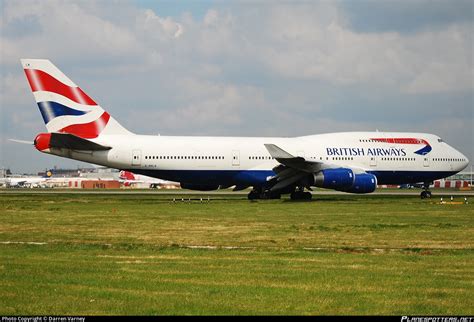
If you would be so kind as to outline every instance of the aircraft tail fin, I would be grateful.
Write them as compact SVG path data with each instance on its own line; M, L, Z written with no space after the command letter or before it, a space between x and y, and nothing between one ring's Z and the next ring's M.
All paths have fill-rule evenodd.
M54 169L48 169L42 177L43 178L50 178L52 177L54 173Z
M28 81L48 131L49 132L69 133L84 139L92 139L97 137L102 134L131 134L103 109L89 96L53 64L49 60L41 59L20 59Z
M136 180L136 179L133 173L128 171L122 170L119 175L120 175L119 178L123 180Z

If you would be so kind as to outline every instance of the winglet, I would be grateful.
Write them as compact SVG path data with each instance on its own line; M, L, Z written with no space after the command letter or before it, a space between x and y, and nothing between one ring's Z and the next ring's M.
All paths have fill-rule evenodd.
M264 144L264 145L272 157L276 159L293 159L296 157L294 156L280 148L274 144Z

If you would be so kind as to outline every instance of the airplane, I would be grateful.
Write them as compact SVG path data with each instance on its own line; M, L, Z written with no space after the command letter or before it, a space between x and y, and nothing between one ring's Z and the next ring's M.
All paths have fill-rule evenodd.
M46 187L46 183L51 179L52 175L52 170L47 171L45 176L11 176L0 178L0 184L8 188L37 188Z
M122 170L119 174L119 181L125 185L126 186L130 186L136 184L144 184L148 186L150 188L157 188L163 185L175 185L175 183L157 178L147 176L143 175L138 175L133 173L129 171Z
M38 134L33 143L37 150L46 153L180 183L183 189L207 191L233 187L235 191L251 188L247 199L278 199L283 194L290 194L291 200L310 200L312 188L317 187L350 193L370 193L376 190L377 184L397 184L420 183L424 186L420 198L430 198L429 184L435 180L450 176L464 169L469 163L468 158L434 134L391 132L351 132L320 134L296 137L234 137L137 135L129 131L48 60L42 59L22 59L21 63L48 132Z

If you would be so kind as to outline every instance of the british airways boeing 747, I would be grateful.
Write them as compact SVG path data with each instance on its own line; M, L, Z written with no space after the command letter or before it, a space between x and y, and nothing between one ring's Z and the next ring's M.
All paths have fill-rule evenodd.
M181 183L182 188L197 190L213 190L234 187L234 191L252 187L248 199L280 198L281 194L290 194L292 199L311 199L310 187L321 187L349 193L372 193L378 184L422 184L424 188L421 194L422 198L430 197L429 184L434 180L450 176L464 169L469 162L467 158L436 135L423 133L377 132L355 132L320 134L290 138L272 137L203 137L138 135L127 130L107 112L48 60L32 59L21 59L22 64L35 99L47 128L47 133L39 133L34 140L35 147L41 152L96 164Z

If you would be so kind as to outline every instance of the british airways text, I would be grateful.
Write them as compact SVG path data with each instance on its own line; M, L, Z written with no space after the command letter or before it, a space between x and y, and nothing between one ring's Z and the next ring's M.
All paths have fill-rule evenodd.
M406 156L406 152L404 148L366 148L368 149L360 148L326 148L328 156Z

